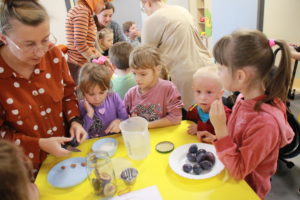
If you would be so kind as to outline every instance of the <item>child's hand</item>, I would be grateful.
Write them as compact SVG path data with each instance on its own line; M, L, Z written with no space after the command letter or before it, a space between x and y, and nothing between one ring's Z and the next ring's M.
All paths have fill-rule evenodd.
M220 100L216 100L212 103L209 114L210 118L210 120L214 128L216 135L217 138L220 139L228 135L228 133L226 123L226 116L223 103L222 104L222 99L218 99Z
M87 113L88 116L92 119L94 115L94 109L89 102L85 99L84 100L84 108L86 109Z
M188 125L188 129L187 133L191 135L196 135L197 133L197 125L198 124L195 123L191 124L189 127Z
M111 133L119 133L121 131L119 127L119 125L121 121L120 119L115 119L115 120L111 122L107 129L105 131L106 134Z
M211 143L217 139L217 137L209 132L207 131L198 131L197 133L197 137L201 143L202 140L204 142Z
M71 152L63 148L62 147L61 145L72 140L72 138L62 137L52 137L48 138L40 138L39 141L39 145L42 150L57 157L69 156Z

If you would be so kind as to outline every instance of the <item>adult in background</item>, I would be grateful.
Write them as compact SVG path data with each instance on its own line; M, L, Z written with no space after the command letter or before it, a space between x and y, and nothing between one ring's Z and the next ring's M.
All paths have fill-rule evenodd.
M93 18L94 13L98 13L103 9L105 0L78 0L76 5L70 9L67 16L65 25L67 44L68 52L67 50L68 59L68 63L71 74L75 82L77 83L78 75L80 67L85 63L89 61L93 58L97 58L101 55L98 51L95 46L96 36L97 31L95 22Z
M85 139L87 134L80 123L79 117L80 115L75 94L75 84L72 78L69 74L69 70L66 62L59 48L54 45L55 40L51 38L49 18L45 9L36 0L0 0L0 92L0 131L1 139L9 140L22 147L26 156L30 158L34 165L34 169L38 169L40 165L49 153L55 156L67 156L71 153L60 145L74 138L80 143ZM66 137L66 125L70 126L70 138Z
M112 29L114 34L114 43L122 41L125 41L125 38L123 34L121 26L116 22L112 20L112 17L115 11L115 9L113 5L109 2L107 2L106 1L105 6L97 15L94 16L95 23L96 21L97 31L99 31L106 27Z
M174 82L180 92L186 109L194 103L192 87L192 79L193 75L197 70L198 68L212 64L212 59L207 49L203 44L200 38L200 36L193 18L185 8L173 5L166 5L163 0L141 0L142 8L149 17L146 20L143 26L141 36L142 44L151 45L157 47L159 52L164 55L165 60L165 64L171 78L172 82Z

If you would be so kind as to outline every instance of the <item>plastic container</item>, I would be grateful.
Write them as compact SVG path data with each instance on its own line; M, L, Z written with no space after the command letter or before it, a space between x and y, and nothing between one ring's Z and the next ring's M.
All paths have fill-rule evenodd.
M126 120L125 120L120 123L120 127L122 134L122 135L129 158L133 159L134 160L141 160L147 157L150 152L150 141L148 129L148 121L141 117L132 117Z

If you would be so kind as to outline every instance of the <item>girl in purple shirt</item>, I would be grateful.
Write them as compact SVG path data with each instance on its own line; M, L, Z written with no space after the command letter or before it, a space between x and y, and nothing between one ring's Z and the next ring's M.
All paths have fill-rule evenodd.
M125 95L124 100L127 111L131 116L141 116L149 121L148 128L153 128L162 127L179 124L182 117L182 110L183 105L180 94L173 83L159 78L162 66L161 58L156 48L148 46L141 46L135 48L130 55L129 61L130 67L135 77L137 85L129 90Z
M99 137L111 134L120 132L119 124L123 120L127 119L128 117L124 104L118 94L109 91L111 87L110 84L111 78L111 74L109 68L109 64L105 57L101 57L102 61L95 63L87 63L81 68L79 76L79 90L83 99L79 101L79 107L81 115L84 124L83 126L88 133L89 138Z

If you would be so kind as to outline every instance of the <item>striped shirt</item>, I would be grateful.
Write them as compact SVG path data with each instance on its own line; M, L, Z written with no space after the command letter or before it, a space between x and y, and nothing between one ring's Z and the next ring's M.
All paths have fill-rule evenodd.
M90 48L93 52L97 49L95 48L96 32L96 27L95 22L93 18L93 12L87 5L80 4L70 9L68 13L65 26L67 43L68 49L68 62L79 65L81 66L88 61L80 54L86 51Z

